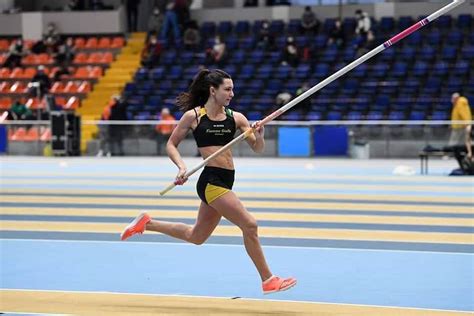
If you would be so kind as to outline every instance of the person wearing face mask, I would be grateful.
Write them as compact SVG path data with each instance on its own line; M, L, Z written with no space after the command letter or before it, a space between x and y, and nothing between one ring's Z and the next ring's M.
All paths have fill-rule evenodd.
M151 35L148 41L148 43L142 51L141 62L143 66L148 68L152 68L158 65L159 62L162 49L162 45L158 42L156 35Z
M287 38L287 42L283 50L282 57L282 64L287 64L293 67L295 67L298 65L299 61L298 49L295 44L294 41L293 36L292 38L291 36Z
M197 194L201 200L196 221L192 226L184 223L168 222L151 218L147 213L141 213L125 228L121 235L121 240L125 240L136 234L140 234L147 230L161 233L198 245L203 244L213 232L223 216L241 229L246 250L253 262L261 279L263 293L267 294L287 290L296 285L296 278L283 278L273 275L266 261L258 236L258 227L256 219L245 207L232 189L235 176L234 164L231 150L229 149L209 162L202 172L197 183ZM188 132L192 132L201 156L205 159L233 140L234 135L237 130L248 135L246 140L254 152L262 153L265 147L264 134L264 128L258 121L251 126L243 114L233 111L228 107L234 95L232 77L220 69L212 70L203 69L197 75L191 84L188 91L180 94L177 99L177 104L184 113L177 126L173 131L168 141L166 149L169 157L179 169L175 183L181 186L188 180L186 176L187 168L178 150L178 146L185 138Z
M268 21L264 21L262 24L260 31L259 29L257 47L267 51L271 51L274 50L275 46L275 39L273 34L272 34L270 30L270 26Z

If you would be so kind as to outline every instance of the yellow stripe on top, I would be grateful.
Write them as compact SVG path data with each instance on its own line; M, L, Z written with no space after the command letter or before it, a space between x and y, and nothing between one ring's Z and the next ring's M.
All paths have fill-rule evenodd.
M201 107L199 111L199 116L200 118L205 115L207 114L207 112L205 108L206 107Z
M205 197L208 204L212 203L215 200L229 191L231 191L229 189L213 185L208 183L205 190Z

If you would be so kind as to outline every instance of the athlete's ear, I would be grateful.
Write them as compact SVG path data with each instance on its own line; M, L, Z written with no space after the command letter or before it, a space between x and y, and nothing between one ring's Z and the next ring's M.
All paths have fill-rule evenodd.
M212 96L215 96L215 88L211 86L210 88L210 92Z

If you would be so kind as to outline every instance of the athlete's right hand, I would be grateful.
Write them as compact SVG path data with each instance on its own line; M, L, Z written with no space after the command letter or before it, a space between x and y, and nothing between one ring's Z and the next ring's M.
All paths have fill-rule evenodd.
M175 184L178 185L183 185L188 179L188 177L186 177L186 172L187 172L186 168L180 168L178 173L176 177Z

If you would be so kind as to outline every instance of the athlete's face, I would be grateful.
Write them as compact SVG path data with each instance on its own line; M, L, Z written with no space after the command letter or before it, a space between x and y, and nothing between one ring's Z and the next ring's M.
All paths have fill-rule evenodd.
M225 106L228 106L230 102L234 95L233 90L233 81L230 79L224 79L223 83L217 88L211 87L211 94L215 99L217 104Z

